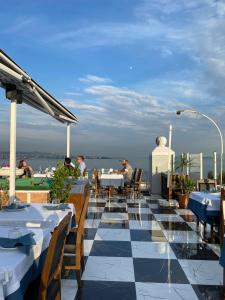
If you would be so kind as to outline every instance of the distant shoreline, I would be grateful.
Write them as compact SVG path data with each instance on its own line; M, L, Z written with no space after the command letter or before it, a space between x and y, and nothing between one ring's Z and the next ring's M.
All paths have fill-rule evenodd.
M29 159L40 159L38 158L45 159L63 159L65 158L65 154L48 153L34 152L17 152L17 158L22 159L24 158ZM108 160L115 159L121 159L121 157L117 157L101 156L93 156L85 155L85 158L88 159L110 159ZM1 152L0 155L0 159L9 159L9 152ZM70 158L75 159L76 156L73 156Z

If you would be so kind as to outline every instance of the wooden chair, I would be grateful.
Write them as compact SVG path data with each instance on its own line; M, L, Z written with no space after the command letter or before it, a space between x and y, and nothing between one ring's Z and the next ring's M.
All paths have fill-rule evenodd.
M125 186L123 190L123 194L127 200L128 196L129 197L134 195L135 185L137 177L137 173L138 169L136 168L135 168L132 174L132 176L130 184Z
M138 170L136 167L133 171L131 179L131 185L134 185L136 181L137 177Z
M220 235L220 244L222 248L224 240L225 226L225 189L223 188L221 188L221 194L220 211L220 229L219 227Z
M85 218L87 213L89 202L89 194L88 194L85 199L84 205L78 225L78 226L75 230L71 230L71 234L73 234L75 239L75 243L72 244L66 243L64 253L64 257L65 259L63 267L64 267L64 270L75 270L77 279L78 287L82 286L81 276L82 274L82 270L84 270L84 247L83 243L84 237L84 226ZM74 258L74 261L69 260L69 262L67 262L66 258L70 257L68 258Z
M213 179L204 179L202 180L198 180L197 183L197 187L198 191L210 191L212 189L216 189L217 183L217 181Z
M225 224L225 189L223 188L221 188L221 194L220 211L220 224L219 231L220 243L221 251L224 246L224 242ZM224 300L225 298L225 268L223 268L223 288Z
M58 226L54 230L50 242L42 272L40 277L34 282L30 285L25 295L24 299L29 300L36 300L34 299L43 300L48 300L52 299L57 300L61 300L61 272L63 256L65 242L71 220L72 213L70 211L63 219ZM38 291L36 290L38 287Z
M53 232L45 262L45 264L42 273L39 291L39 300L56 299L61 299L61 271L63 256L64 249L66 238L71 220L72 213L70 211L60 223L57 228ZM53 289L57 284L58 289Z
M139 198L140 196L141 187L142 179L143 171L142 169L138 169L137 173L137 177L136 178L134 191L135 195L135 198Z
M89 186L88 184L85 186L84 193L76 194L71 194L66 202L68 203L72 203L74 205L76 213L76 225L78 225L80 220L81 215L85 201L85 200L88 195L89 198Z
M110 192L109 188L107 187L102 187L100 184L99 175L98 171L94 171L92 176L93 180L93 190L92 188L94 195L95 200L96 198L100 197L105 198L103 197L108 197L108 196Z

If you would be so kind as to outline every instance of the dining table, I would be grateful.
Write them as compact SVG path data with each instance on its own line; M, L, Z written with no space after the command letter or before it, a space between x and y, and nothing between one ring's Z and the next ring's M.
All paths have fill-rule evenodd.
M68 209L54 209L58 204L48 204L36 203L32 203L26 206L23 210L17 210L15 211L3 209L0 212L0 226L20 226L34 228L49 228L50 231L53 231L55 227L56 227L69 211L71 211L73 216L75 215L75 208L73 204L68 203L67 205Z
M114 187L123 187L124 185L124 176L121 174L100 174L99 177L100 185L103 187L113 186Z
M196 215L197 219L197 227L199 224L199 222L203 224L203 239L208 240L206 236L206 225L209 224L211 228L210 233L210 237L212 242L216 241L215 240L215 232L214 228L219 226L220 220L220 211L221 197L221 193L217 192L210 193L208 192L194 192L190 193L189 198L188 208Z
M108 199L110 200L113 194L114 189L117 188L123 188L124 186L124 178L123 174L119 174L111 173L113 174L108 174L102 173L104 174L99 174L98 178L99 180L100 186L104 188L108 189Z
M188 208L196 215L199 220L206 223L211 224L217 221L219 221L220 213L220 204L221 194L217 192L216 193L200 192L191 192L189 196L189 201Z
M18 227L18 228L22 234L27 234L27 232L32 232L35 243L31 248L29 254L22 252L19 247L7 248L0 247L0 300L6 299L7 300L22 300L24 296L25 292L29 285L31 281L35 280L41 272L51 237L51 233L49 228L30 228ZM8 226L0 226L0 237L8 237L12 227Z
M24 205L24 208L20 209L2 209L0 212L0 300L22 300L25 292L31 282L39 276L42 270L52 233L54 229L71 210L73 218L72 216L71 226L74 226L76 212L74 205L69 203L61 205L55 204L34 204ZM18 246L12 247L7 245L2 248L2 241L12 242L13 238L11 234L18 231L23 238L27 233L31 234L33 242L30 246L29 251L24 251L24 247Z

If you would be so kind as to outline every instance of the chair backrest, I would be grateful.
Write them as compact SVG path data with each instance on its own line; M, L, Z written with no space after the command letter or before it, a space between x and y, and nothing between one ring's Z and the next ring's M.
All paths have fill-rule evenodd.
M198 191L210 191L211 189L215 189L217 184L216 181L217 180L209 179L206 179L202 180L198 180L197 183L197 187Z
M88 210L89 200L89 190L85 198L84 203L83 209L81 215L76 235L76 264L79 265L81 260L81 254L82 256L81 250L83 246L84 230L84 226L86 215Z
M66 238L71 220L72 213L70 211L54 230L51 239L45 260L44 266L42 271L39 292L39 300L55 299L57 294L59 290L59 281L61 277L61 271L63 255Z
M86 185L83 194L71 194L67 201L65 202L70 203L72 203L74 205L76 212L76 224L79 224L81 215L83 208L85 200L86 195L89 191L89 187L90 186Z
M143 170L142 169L138 169L137 173L136 182L136 183L140 183L142 178Z
M225 189L223 188L221 188L221 193L220 210L220 242L221 246L223 245L225 229Z
M131 179L131 182L132 184L135 183L137 174L137 169L136 167L133 171Z

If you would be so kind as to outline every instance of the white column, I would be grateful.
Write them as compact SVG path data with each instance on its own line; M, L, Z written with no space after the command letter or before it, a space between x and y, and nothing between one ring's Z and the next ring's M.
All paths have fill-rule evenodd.
M186 173L188 175L190 175L190 155L188 152L186 155L187 160L187 164Z
M203 153L198 154L200 155L200 180L204 179L203 178Z
M70 126L70 123L67 123L67 157L70 157L70 145L71 135L70 128L71 130Z
M214 178L216 181L217 177L217 152L213 152L213 156L214 168Z
M16 169L16 112L17 104L16 100L11 100L11 106L10 125L10 173L9 192L9 198L10 202L12 202L16 199L15 196L15 189Z
M171 150L172 134L172 125L170 125L169 128L169 137L168 152L168 167L167 182L167 188L171 187L170 186L170 180L171 164Z

